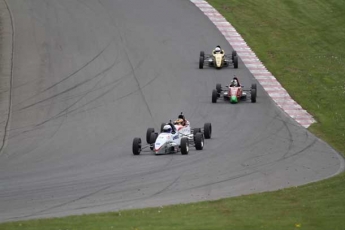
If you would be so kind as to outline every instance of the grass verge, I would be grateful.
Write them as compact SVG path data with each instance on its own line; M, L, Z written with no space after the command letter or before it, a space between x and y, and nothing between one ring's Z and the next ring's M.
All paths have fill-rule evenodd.
M345 45L345 2L340 0L210 0L209 2L223 14L236 28L263 62L295 99L317 119L318 123L311 126L310 130L328 142L340 152L345 153ZM345 173L330 179L296 188L289 188L278 191L185 205L179 205L157 208L61 218L13 222L0 224L0 229L12 230L17 229L54 230L70 229L96 230L111 229L151 230L158 229L299 229L344 229L345 223Z

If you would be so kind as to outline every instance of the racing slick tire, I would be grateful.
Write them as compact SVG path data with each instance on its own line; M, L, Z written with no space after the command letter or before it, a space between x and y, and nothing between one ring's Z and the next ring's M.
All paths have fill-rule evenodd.
M188 138L184 138L186 137L182 138L180 144L181 154L183 155L187 155L189 152L189 143Z
M148 128L147 131L146 136L146 140L147 144L151 144L150 139L151 141L150 137L151 139L151 133L154 133L155 129L154 131L154 128Z
M212 134L212 128L211 123L205 123L204 126L204 133L205 139L210 139Z
M234 68L237 69L238 67L238 56L234 56L233 65L234 63Z
M132 151L134 155L139 155L141 151L141 138L134 138L133 140L132 147Z
M203 51L200 52L199 63L199 69L203 69L204 61L204 56L202 55Z
M163 129L166 124L167 123L161 123L160 132L161 134L163 131Z
M150 149L153 150L154 148L154 143L155 143L158 136L158 133L153 132L152 134L151 132L150 139Z
M216 86L217 93L220 94L222 90L221 84L217 83Z
M236 51L232 51L232 61L234 61L234 57L237 56L237 52Z
M217 90L214 89L212 92L212 103L217 103L218 95Z
M257 95L257 86L254 82L251 86L251 89L255 89L255 99Z
M193 128L193 135L195 135L195 134L200 132L201 134L201 128Z
M256 102L256 89L253 89L252 87L251 92L251 102L254 103Z
M194 136L195 142L195 146L196 150L202 150L204 145L204 140L203 135L202 133L198 133Z

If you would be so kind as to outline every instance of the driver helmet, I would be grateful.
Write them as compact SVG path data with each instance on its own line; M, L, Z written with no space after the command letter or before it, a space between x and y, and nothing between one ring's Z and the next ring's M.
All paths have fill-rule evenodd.
M174 122L176 125L183 125L183 119L180 118L178 119Z
M215 48L215 52L220 52L221 50L220 46L218 46Z
M170 125L165 125L163 128L163 132L166 133L171 133L172 129Z
M233 82L234 86L238 86L238 82L237 79L234 79Z

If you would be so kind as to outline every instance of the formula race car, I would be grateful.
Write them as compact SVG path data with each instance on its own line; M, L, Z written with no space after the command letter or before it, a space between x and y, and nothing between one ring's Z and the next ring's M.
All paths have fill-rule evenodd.
M184 126L179 123L173 122L175 123L170 122L161 124L161 132L159 133L155 132L154 128L148 128L146 134L146 139L147 145L143 146L142 143L141 138L137 137L133 139L132 150L134 155L139 155L142 150L149 149L156 155L163 154L176 153L181 152L182 155L185 155L189 153L189 146L194 146L198 150L202 150L204 146L204 139L211 139L212 129L211 123L205 123L203 128L197 128L191 129L190 124Z
M221 84L217 84L215 89L212 92L212 103L217 103L217 99L221 97L223 97L224 101L228 101L233 104L238 102L242 100L247 100L250 98L251 102L254 103L256 102L257 92L257 87L255 83L251 85L251 89L244 89L244 87L239 83L238 78L235 77L229 85L226 85L226 89L222 88Z
M212 54L209 54L205 55L204 51L200 51L199 64L199 69L203 69L204 65L205 64L206 64L211 67L216 67L214 68L220 69L223 67L233 66L236 70L238 67L238 59L237 52L233 50L231 56L225 54L224 50L217 51L218 45L215 50L212 51Z

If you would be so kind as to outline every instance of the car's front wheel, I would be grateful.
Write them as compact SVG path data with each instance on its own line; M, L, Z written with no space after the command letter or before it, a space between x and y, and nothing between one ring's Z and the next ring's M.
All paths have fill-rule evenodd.
M205 57L201 56L199 58L199 69L203 69L204 62L204 58Z
M202 150L204 145L204 140L203 135L202 133L198 133L194 135L195 142L195 146L196 150Z
M139 155L141 151L141 138L134 138L133 140L132 147L132 151L134 155Z
M232 51L232 61L234 61L234 57L237 56L237 52L236 51Z
M182 138L181 140L180 147L182 156L183 155L187 155L189 152L189 143L188 138Z
M154 149L154 145L158 136L158 133L151 133L150 140L150 149L153 150Z
M220 94L222 90L221 84L217 83L216 86L217 93Z
M218 95L217 90L214 89L212 92L212 103L217 103Z
M234 68L237 69L238 67L238 56L234 56L233 65L234 63Z
M204 126L204 135L206 139L210 139L212 134L212 128L211 123L205 123Z
M252 87L251 92L251 102L254 103L256 102L256 89L253 89Z
M154 131L154 128L148 128L146 134L146 140L147 144L151 144L150 139L151 141L150 137L151 139L151 133L154 133L155 129Z

